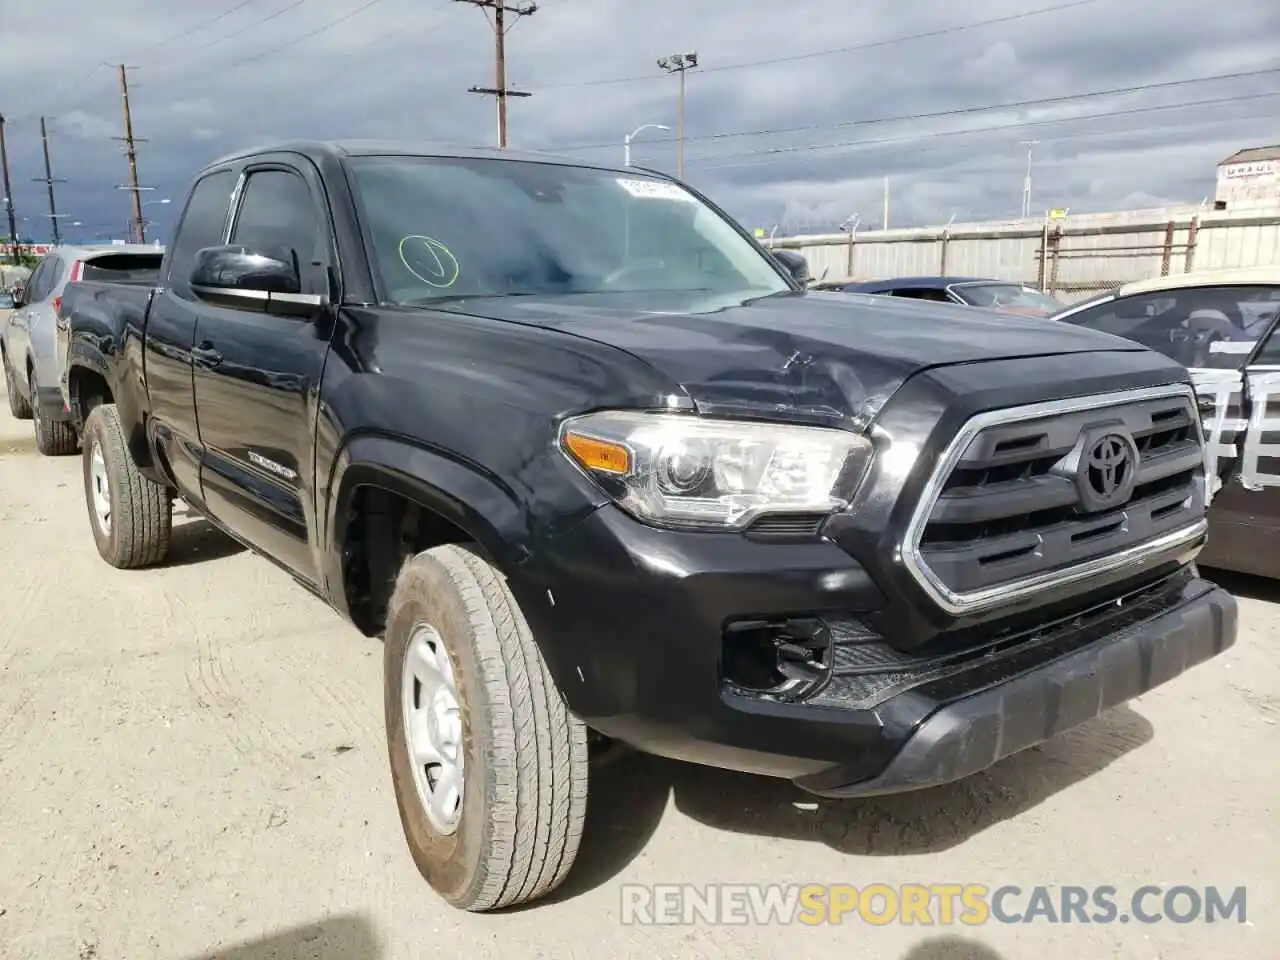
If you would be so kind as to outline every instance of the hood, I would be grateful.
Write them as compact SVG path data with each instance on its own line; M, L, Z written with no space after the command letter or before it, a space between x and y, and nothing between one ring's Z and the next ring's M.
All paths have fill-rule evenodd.
M943 304L858 294L811 292L728 303L693 294L641 293L503 297L459 300L440 305L440 309L552 329L611 345L642 359L683 386L699 407L868 420L910 376L932 367L992 360L1106 351L1142 351L1146 349L1130 341L1067 324L1028 324L1025 318Z

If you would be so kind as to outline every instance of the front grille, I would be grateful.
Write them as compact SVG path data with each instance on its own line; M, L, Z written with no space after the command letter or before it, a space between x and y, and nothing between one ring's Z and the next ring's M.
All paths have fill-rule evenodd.
M1203 534L1205 457L1195 397L1189 387L1173 386L995 411L970 419L941 457L904 544L903 555L911 572L947 611L959 614L993 606L1025 593L1146 558L1197 540Z

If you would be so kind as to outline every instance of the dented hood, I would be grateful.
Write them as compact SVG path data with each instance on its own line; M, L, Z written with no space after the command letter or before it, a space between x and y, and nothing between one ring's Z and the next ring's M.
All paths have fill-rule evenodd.
M614 346L642 359L682 385L700 407L779 411L786 409L861 419L871 417L910 376L931 367L991 360L1108 351L1144 351L1134 342L1074 326L943 304L843 293L809 292L731 304L694 294L641 293L460 299L441 308L552 329Z

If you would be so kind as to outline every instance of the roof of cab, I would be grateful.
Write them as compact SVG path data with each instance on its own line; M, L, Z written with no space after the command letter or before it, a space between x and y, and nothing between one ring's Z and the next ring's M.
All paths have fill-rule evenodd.
M471 159L501 159L521 162L563 164L622 172L629 172L653 175L655 171L637 167L628 168L549 153L527 152L496 148L412 141L356 140L327 141L295 140L264 144L225 155L206 166L211 168L249 157L273 153L296 153L313 159L373 156L433 157Z
M1280 266L1254 267L1197 271L1136 281L1122 285L1115 292L1115 296L1120 297L1201 286L1242 285L1271 285L1280 284Z

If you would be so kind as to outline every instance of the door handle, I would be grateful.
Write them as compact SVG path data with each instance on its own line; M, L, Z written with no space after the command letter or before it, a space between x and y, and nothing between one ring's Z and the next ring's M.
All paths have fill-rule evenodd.
M222 362L223 358L222 354L218 351L210 341L205 341L191 350L193 361L202 365L211 367L216 366Z

